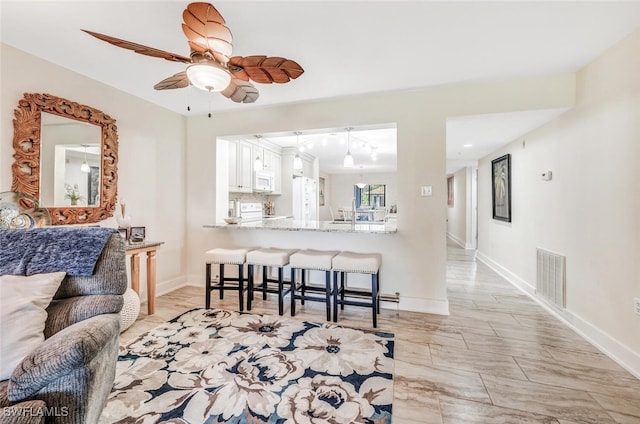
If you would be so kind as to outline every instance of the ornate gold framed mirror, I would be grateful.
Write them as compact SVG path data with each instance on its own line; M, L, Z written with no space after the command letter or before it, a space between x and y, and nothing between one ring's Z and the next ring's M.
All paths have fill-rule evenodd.
M46 207L50 212L53 225L93 223L101 221L113 215L115 208L117 193L118 138L115 120L100 110L48 94L25 93L14 112L14 136L13 140L14 154L12 191L27 194L40 200L40 207ZM43 113L49 126L57 125L54 131L47 130L49 135L43 136ZM83 123L81 130L75 129L60 133L60 127ZM74 160L82 161L82 166L73 167L73 172L63 170ZM67 123L54 119L47 118L48 114L68 119ZM87 138L89 133L96 134L97 141ZM88 153L95 144L95 154ZM95 125L100 131L91 131ZM84 198L84 204L77 201ZM82 189L87 193L83 197ZM92 155L95 159L90 161Z

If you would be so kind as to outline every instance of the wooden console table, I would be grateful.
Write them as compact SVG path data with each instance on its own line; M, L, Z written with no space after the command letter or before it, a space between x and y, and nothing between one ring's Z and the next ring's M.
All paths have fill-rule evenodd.
M146 241L141 244L126 244L126 251L127 255L131 255L130 261L131 281L131 288L140 296L140 259L139 254L146 252L147 280L148 315L154 314L155 310L156 269L156 251L163 242Z

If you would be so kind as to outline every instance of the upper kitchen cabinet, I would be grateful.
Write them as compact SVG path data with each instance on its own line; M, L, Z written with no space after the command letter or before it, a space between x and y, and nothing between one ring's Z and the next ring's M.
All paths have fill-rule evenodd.
M229 191L233 192L248 193L252 192L253 162L254 162L253 153L253 145L247 141L241 140L230 140L228 153L229 179Z
M280 154L273 152L269 151L265 151L265 157L264 161L265 165L265 168L273 172L274 178L274 189L272 193L278 195L282 193L282 159Z

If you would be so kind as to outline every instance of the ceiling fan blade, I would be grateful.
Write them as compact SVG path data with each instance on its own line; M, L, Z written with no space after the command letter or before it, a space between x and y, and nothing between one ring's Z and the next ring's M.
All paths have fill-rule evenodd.
M229 84L226 89L221 92L224 96L229 98L235 102L240 103L252 103L256 101L259 96L258 90L249 82L241 80L237 78L232 78Z
M135 51L137 53L144 55L166 59L167 60L176 62L191 63L191 59L188 57L164 51L150 47L98 33L83 29L81 30L103 41L105 41L115 46Z
M218 61L225 64L229 59L232 53L232 36L231 32L225 23L224 19L214 6L208 3L197 2L189 4L183 13L184 24L182 26L183 31L189 42L190 48L194 51L203 54L208 52Z
M258 83L286 83L293 79L298 78L304 71L302 67L295 61L279 57L270 57L258 55L246 57L236 56L229 59L229 68L235 77L246 81L250 79Z
M186 71L183 71L165 79L154 85L154 89L159 90L172 89L189 87L190 83L186 74Z

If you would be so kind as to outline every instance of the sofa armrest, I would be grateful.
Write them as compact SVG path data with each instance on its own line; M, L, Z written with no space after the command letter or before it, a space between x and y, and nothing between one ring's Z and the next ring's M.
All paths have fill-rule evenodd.
M119 313L123 307L123 295L86 295L52 301L47 310L48 315L45 326L44 332L45 338L49 338L56 333L72 325L98 315Z
M33 351L25 357L12 374L9 382L7 396L10 401L17 402L32 396L52 382L79 368L86 366L111 340L119 335L119 315L114 314L96 316L70 326L62 330L46 340Z

